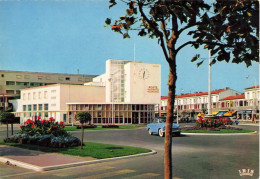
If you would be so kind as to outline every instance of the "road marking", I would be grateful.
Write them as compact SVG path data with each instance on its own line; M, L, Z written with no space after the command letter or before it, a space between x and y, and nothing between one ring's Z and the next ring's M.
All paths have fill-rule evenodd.
M161 174L151 173L143 173L145 174L138 175L131 177L127 177L131 179L140 178L149 178L158 176Z
M107 166L103 166L105 167L100 167L88 169L89 171L94 172L107 170L112 169L116 168L115 167ZM53 174L53 175L61 177L66 177L75 175L75 173L65 173L66 171L63 173ZM85 173L87 171L85 170L83 171L81 171Z
M115 171L113 172L109 172L101 174L94 175L85 177L80 177L77 179L99 179L108 177L112 177L114 176L126 174L135 172L135 170L124 169L124 170Z

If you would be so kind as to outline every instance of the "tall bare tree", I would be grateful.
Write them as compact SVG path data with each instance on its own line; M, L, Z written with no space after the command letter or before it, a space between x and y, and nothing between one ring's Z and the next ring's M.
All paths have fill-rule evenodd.
M175 94L177 75L176 68L176 56L185 46L190 46L196 49L203 45L205 49L211 50L212 60L212 65L218 61L223 61L235 63L239 63L244 62L247 67L251 65L251 61L255 61L259 62L258 56L259 52L258 46L259 18L259 2L255 0L215 0L210 1L202 0L109 0L110 8L114 6L118 3L124 3L126 8L126 14L122 15L116 20L106 19L105 23L114 31L122 34L123 38L130 38L129 31L134 30L140 36L146 36L158 39L158 43L161 47L165 58L169 65L168 90L167 116L166 123L165 148L165 156L164 160L165 170L165 178L172 178L172 129ZM189 35L192 39L179 44L182 35ZM200 54L194 54L195 56L190 60L194 62L200 59ZM204 61L198 61L197 66L201 65Z

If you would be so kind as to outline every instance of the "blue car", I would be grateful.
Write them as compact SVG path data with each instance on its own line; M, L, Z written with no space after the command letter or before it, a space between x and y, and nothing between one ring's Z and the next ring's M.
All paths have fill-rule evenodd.
M157 134L161 137L164 137L165 135L165 126L166 118L164 117L157 117L153 119L151 123L147 125L147 130L150 135ZM173 123L172 126L172 130L173 134L177 135L175 136L180 136L181 132L181 130L180 125Z

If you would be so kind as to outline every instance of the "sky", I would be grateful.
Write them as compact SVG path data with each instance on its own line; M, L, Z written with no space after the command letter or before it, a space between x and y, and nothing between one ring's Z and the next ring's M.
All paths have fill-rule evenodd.
M0 70L61 73L77 74L78 69L80 74L99 75L105 73L105 61L109 59L133 60L150 63L157 63L161 64L161 95L166 96L168 92L167 84L169 69L160 46L158 44L156 39L151 39L144 37L137 36L135 32L130 32L131 39L123 39L121 35L110 30L110 27L104 28L106 18L117 18L126 14L125 9L121 4L109 9L109 5L107 0L0 0ZM208 62L209 52L204 49L194 49L191 47L186 47L177 55L177 77L176 94L185 93L203 92L208 91ZM222 89L228 87L242 93L245 88L259 84L259 63L254 63L248 69L245 64L234 64L223 62L218 62L211 67L211 90ZM197 69L196 63L190 61L195 54L199 54L207 60ZM188 37L184 36L180 39L180 43L185 42Z

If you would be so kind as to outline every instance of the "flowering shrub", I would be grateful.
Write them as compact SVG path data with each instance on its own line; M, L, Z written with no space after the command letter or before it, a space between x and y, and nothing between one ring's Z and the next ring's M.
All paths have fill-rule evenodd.
M65 126L63 122L55 122L55 119L51 117L49 120L41 120L39 117L38 119L34 121L30 119L29 119L26 121L24 126L20 126L21 130L19 133L22 134L27 134L31 136L38 135L49 135L51 134L57 137L60 136L67 136L68 134L64 129Z
M181 130L201 130L201 129L205 130L209 130L213 131L212 130L216 131L220 131L222 129L227 129L238 130L242 130L242 128L233 127L229 126L225 126L223 125L215 128L201 127L196 126L190 127L182 127Z
M55 122L55 119L51 117L49 120L45 120L38 117L35 121L28 119L23 126L20 126L21 130L18 134L14 135L10 138L7 138L3 141L8 142L14 142L24 144L38 145L41 146L50 147L61 148L66 147L79 146L81 141L77 138L72 136L64 130L65 125L62 121L60 122Z
M224 124L222 118L215 119L211 118L203 118L205 119L199 118L196 122L196 126L201 128L205 127L210 128L215 128L223 125Z
M56 137L53 135L47 135L31 136L27 134L16 134L9 138L7 138L3 141L8 142L13 142L23 144L39 145L40 146L56 148L62 148L75 146L79 146L80 144L80 140L77 138L69 135L66 137Z

